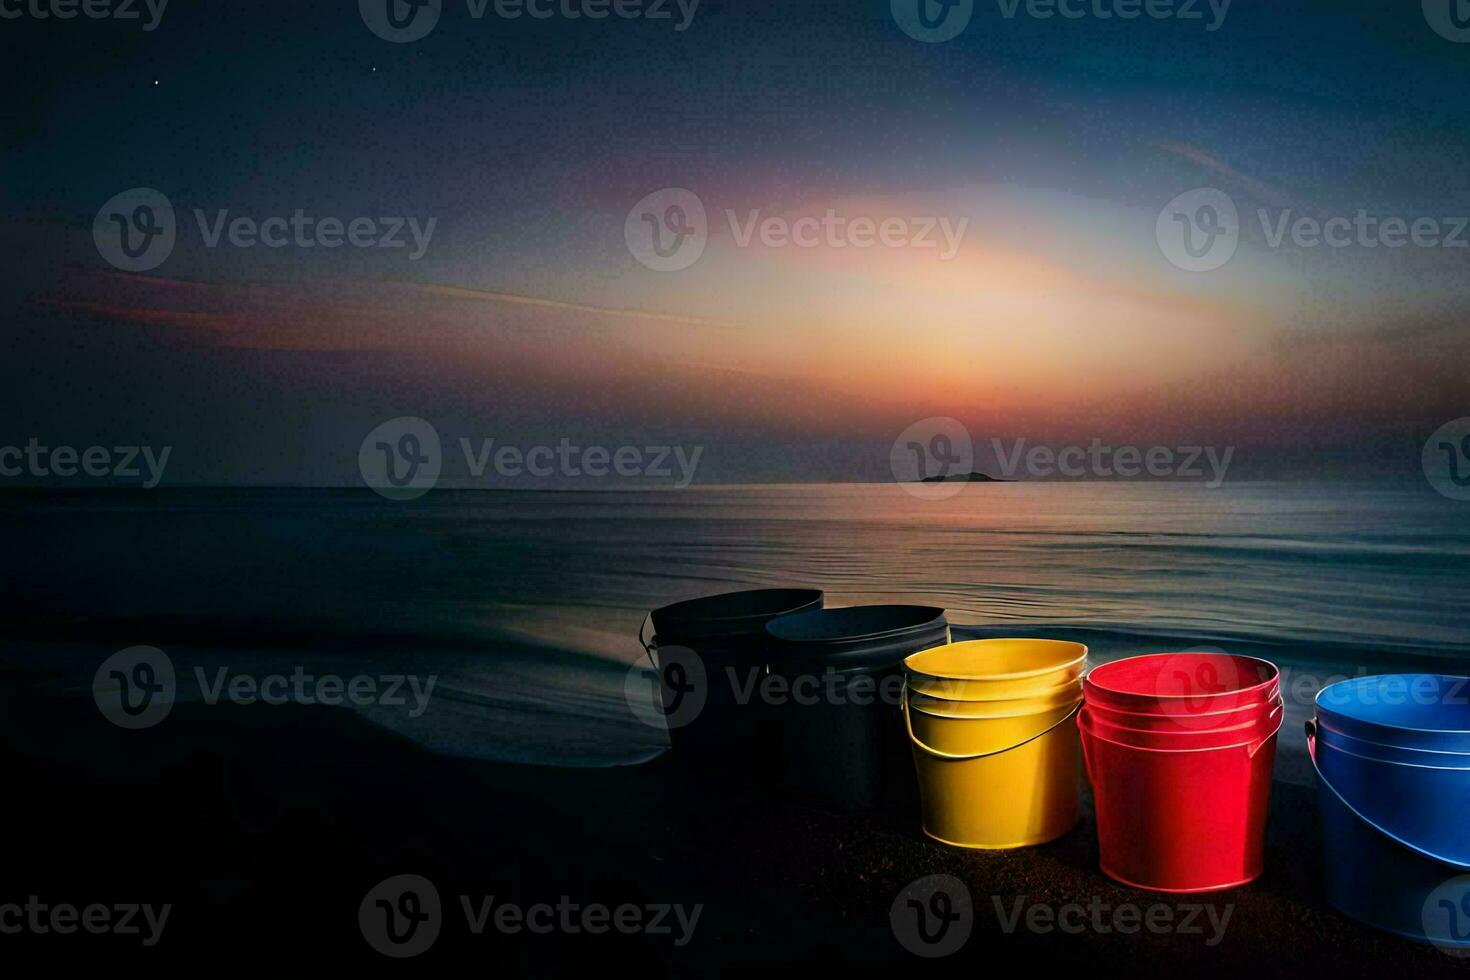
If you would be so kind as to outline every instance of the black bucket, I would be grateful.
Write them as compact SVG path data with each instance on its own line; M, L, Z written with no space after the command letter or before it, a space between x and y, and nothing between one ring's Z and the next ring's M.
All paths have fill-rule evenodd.
M696 756L703 762L757 756L773 738L767 713L755 692L764 672L764 626L773 618L821 608L825 593L814 589L759 589L702 597L669 605L651 612L652 640L640 639L659 672L663 710L675 756Z
M917 800L915 777L901 710L903 659L910 654L949 642L949 629L943 609L923 606L881 605L804 612L775 619L766 625L769 672L789 685L780 710L783 767L787 786L805 799L839 809L861 809L881 804L908 805Z

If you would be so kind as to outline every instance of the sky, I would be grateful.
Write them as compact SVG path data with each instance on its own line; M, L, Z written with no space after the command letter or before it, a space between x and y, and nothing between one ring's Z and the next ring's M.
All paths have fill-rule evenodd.
M928 37L899 0L634 4L645 17L570 18L587 0L537 0L553 16L509 18L450 0L418 40L385 40L382 0L258 3L170 0L150 30L148 20L35 17L50 0L0 0L0 72L9 93L0 130L0 234L7 258L0 443L170 445L173 482L354 485L363 436L390 418L428 419L445 442L703 446L702 481L884 479L894 438L931 416L959 419L981 448L1000 437L1048 444L1229 445L1244 476L1335 479L1417 468L1425 438L1465 411L1470 350L1470 45L1436 2L1200 2L1185 16L1119 18L1129 0L1072 0L1073 17L1037 17L1003 0L974 0L965 29L947 41ZM133 216L140 187L156 191L174 212L165 258L143 270L103 245L113 215ZM679 248L666 260L639 244L654 226ZM1236 211L1221 242L1204 237L1223 200ZM1387 218L1419 231L1395 247ZM1341 245L1314 238L1311 225L1335 226Z

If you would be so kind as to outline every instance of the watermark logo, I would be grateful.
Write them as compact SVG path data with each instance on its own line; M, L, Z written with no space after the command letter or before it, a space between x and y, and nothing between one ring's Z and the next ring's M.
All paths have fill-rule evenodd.
M1289 247L1306 251L1326 249L1336 252L1348 250L1395 250L1405 248L1470 249L1470 217L1381 215L1362 207L1351 214L1321 216L1299 213L1291 208L1272 210L1257 208L1249 225L1263 247L1275 251ZM1165 257L1178 268L1194 272L1214 271L1231 261L1246 230L1234 201L1220 190L1205 188L1180 195L1161 211L1156 227L1157 240Z
M933 417L914 423L902 432L890 447L890 469L895 481L913 496L927 500L938 500L952 497L960 493L971 477L974 464L974 445L969 432L962 422L950 417Z
M457 895L467 933L478 938L490 930L500 934L565 935L641 934L673 937L673 946L684 947L691 941L704 906L656 903L644 905L622 904L615 907L597 903L582 903L564 894L555 903L545 902L524 906L489 895ZM401 959L419 956L433 946L450 917L446 913L435 885L420 875L406 874L391 877L371 888L358 907L359 928L370 947L385 956Z
M829 249L834 250L909 249L935 252L941 261L951 261L958 255L970 222L969 217L953 218L930 215L844 213L832 207L819 214L803 214L795 217L767 213L758 208L742 212L726 208L722 213L729 230L729 240L737 249ZM694 192L672 187L647 196L632 208L625 223L625 240L630 253L645 267L661 272L676 272L689 268L702 257L710 238L710 217L704 202Z
M1159 21L1174 20L1183 22L1204 21L1208 12L1211 18L1205 25L1206 32L1212 33L1223 27L1233 0L997 0L1003 18L1011 21L1023 12L1028 18L1040 20L1056 19L1075 22L1088 19L1101 21L1146 19Z
M675 34L689 30L698 11L700 0L466 0L465 7L470 20L478 22L490 15L499 20L516 21L525 18L537 21L557 19L576 21L602 21L611 18L627 21L672 22ZM377 36L392 43L407 43L423 39L437 26L443 9L443 0L359 0L359 11L366 26Z
M1445 424L1433 434L1425 444L1422 453L1422 469L1429 483L1440 494L1450 499L1462 501L1470 500L1470 417L1464 417Z
M422 220L415 216L353 217L315 216L298 207L289 215L272 215L262 219L233 213L229 208L217 209L212 215L197 207L192 211L202 245L210 250L226 246L241 249L335 249L339 248L405 250L410 263L418 261L428 252L437 226L437 218ZM173 206L165 194L150 188L134 188L113 197L98 211L93 228L94 241L101 256L115 267L128 272L144 272L158 267L172 254L180 232Z
M925 43L941 43L954 39L966 30L974 14L974 0L890 0L891 13L896 23L910 38Z
M156 268L169 258L177 242L177 224L173 206L164 194L152 188L140 187L121 192L105 203L94 218L93 231L94 242L102 258L118 269L129 272L145 272Z
M432 882L420 875L405 874L387 878L372 888L363 899L358 910L359 925L366 942L377 952L392 958L411 958L419 955L431 948L439 936L443 918L439 893Z
M909 884L895 899L890 909L890 924L896 940L910 953L925 958L939 958L951 955L961 949L969 939L974 925L974 906L969 890L961 880L952 876L940 874L919 879Z
M442 0L359 0L359 10L364 23L379 38L392 43L410 43L426 37L438 24L442 10Z
M1110 445L1095 437L1090 443L1059 446L1031 443L1026 439L991 439L988 445L1000 477L973 470L977 447L965 425L952 418L938 416L915 423L897 438L890 449L890 468L895 480L912 494L923 499L944 499L958 494L969 482L1013 482L1021 478L1047 480L1120 479L1146 479L1203 482L1207 489L1217 489L1224 483L1235 454L1235 447Z
M640 721L652 728L674 730L687 726L697 719L705 707L709 691L709 680L702 658L693 650L681 646L668 645L657 648L657 667L642 661L634 665L625 676L624 695L629 708Z
M662 445L584 446L564 437L556 444L524 446L499 442L494 438L472 439L460 436L458 444L467 476L479 480L492 475L502 480L535 479L642 479L684 490L694 483L704 451L704 446ZM438 431L427 421L416 417L401 417L378 426L364 440L359 449L359 469L365 484L389 499L403 501L418 498L440 483L445 461Z
M1422 0L1423 11L1427 22L1438 35L1454 43L1470 43L1470 0Z
M996 7L1001 17L1008 22L1022 16L1031 20L1063 22L1095 21L1170 20L1204 23L1206 31L1212 33L1223 27L1233 0L997 0ZM966 30L974 14L974 0L891 0L890 7L894 20L909 37L924 43L941 43L954 39Z
M38 20L72 20L80 15L92 20L140 21L143 32L152 32L159 26L170 0L0 0L0 20L15 20L27 17Z
M711 695L718 692L723 702L744 706L756 703L773 707L826 705L863 707L879 704L897 708L903 704L904 679L901 675L876 676L830 669L818 672L767 671L763 666L739 666L727 664L712 675L696 652L679 646L658 647L658 670L640 662L632 666L625 677L624 693L630 708L638 719L653 728L679 729L696 720Z
M227 664L209 671L196 664L191 677L204 704L273 705L377 706L404 709L408 718L417 719L427 711L439 675L396 674L342 676L334 673L315 674L298 664L291 673L256 674L232 670ZM177 698L179 673L166 653L153 647L133 647L113 655L99 669L94 678L94 696L103 715L122 727L132 729L151 727L163 721Z
M1180 653L1168 655L1158 668L1156 693L1162 698L1162 710L1179 727L1200 731L1232 724L1245 724L1255 721L1255 712L1244 712L1224 718L1218 712L1243 706L1232 700L1222 709L1219 696L1251 685L1250 679L1242 675L1236 660L1221 649L1214 647L1197 647Z
M639 263L656 272L678 272L693 266L703 255L708 243L709 231L707 212L701 199L691 191L681 188L666 188L647 195L631 209L625 223L625 241L630 252Z
M400 417L384 423L369 433L360 446L358 461L360 472L366 484L385 498L397 501L408 501L423 496L437 484L442 466L442 452L438 431L426 420L415 417Z
M1470 959L1470 874L1448 880L1433 891L1425 901L1422 912L1422 923L1425 935L1436 947L1455 958Z
M148 646L135 646L120 651L107 658L94 675L93 686L94 699L104 717L121 728L135 730L153 727L166 718L173 705L176 692L176 677L172 661L162 650Z
M1201 188L1178 195L1161 210L1156 223L1156 239L1164 257L1177 268L1192 272L1205 272L1217 270L1229 262L1238 248L1240 237L1239 213L1233 200L1223 192L1212 188Z

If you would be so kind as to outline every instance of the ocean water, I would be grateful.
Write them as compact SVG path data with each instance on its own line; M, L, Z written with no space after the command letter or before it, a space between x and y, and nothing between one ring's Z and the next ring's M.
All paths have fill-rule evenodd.
M360 705L363 715L440 751L493 759L573 765L637 762L663 750L667 738L629 706L630 672L643 653L636 637L646 611L678 599L746 587L801 585L826 589L829 605L911 601L945 606L960 635L1051 635L1082 639L1097 658L1204 646L1268 656L1288 669L1289 733L1299 732L1317 686L1343 675L1407 668L1470 674L1470 509L1419 487L1289 484L1036 483L969 485L946 501L923 500L897 485L750 486L631 492L435 492L409 503L389 502L366 490L209 489L0 494L5 664L51 690L86 695L101 658L140 643L164 649L178 669L180 698L202 697L197 670L238 674L434 675L429 709L412 718L403 707ZM1288 778L1303 778L1300 759L1287 751Z

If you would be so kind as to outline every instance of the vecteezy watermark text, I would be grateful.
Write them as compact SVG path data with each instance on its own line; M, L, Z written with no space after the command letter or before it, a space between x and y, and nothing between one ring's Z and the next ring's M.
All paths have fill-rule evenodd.
M1000 438L991 441L1003 477L1012 479L1020 475L1041 479L1060 477L1070 479L1099 478L1193 480L1204 480L1207 488L1216 489L1223 484L1234 455L1234 447L1226 447L1223 452L1212 446L1109 446L1095 437L1088 446L1072 445L1056 448L1046 445L1029 445L1025 439L1014 440L1008 448Z
M1025 895L1007 902L999 896L992 896L994 910L1002 931L1009 935L1022 928L1029 932L1043 935L1058 932L1075 935L1090 932L1100 934L1118 933L1127 935L1146 932L1158 935L1170 934L1203 936L1206 947L1215 947L1222 941L1235 908L1234 904L1219 906L1201 903L1154 903L1144 906L1132 903L1109 904L1096 895L1086 904L1077 902L1057 904L1029 901Z
M156 907L146 903L92 903L81 906L69 903L47 903L32 894L25 903L0 903L0 935L69 935L82 932L94 935L140 936L143 947L153 947L159 942L172 909L171 903Z
M1251 214L1251 221L1243 221L1234 199L1216 188L1199 188L1174 197L1160 212L1156 224L1156 237L1161 252L1170 263L1188 272L1210 272L1225 266L1235 255L1247 231L1252 231L1251 240L1268 250L1284 249L1342 251L1355 249L1369 251L1411 248L1456 250L1470 248L1470 216L1424 216L1386 215L1362 207L1349 214L1327 215L1302 214L1290 208L1272 210L1257 208Z
M845 216L830 208L821 216L807 216L791 219L780 216L763 216L759 209L747 212L743 217L731 209L724 212L737 248L748 248L756 242L767 248L793 247L807 249L823 247L867 249L877 247L889 248L942 249L938 258L947 262L956 256L969 223L968 217L953 221L946 217L898 217Z
M422 220L415 216L355 217L316 216L299 207L287 215L256 216L235 214L227 208L211 212L194 208L193 216L203 246L212 250L224 246L242 249L336 249L340 248L406 250L408 261L418 261L427 253L436 230L437 218ZM103 204L93 221L93 238L100 255L113 266L127 272L146 272L163 264L174 251L180 231L172 201L157 189L139 187L122 192Z
M1201 23L1206 31L1212 33L1223 27L1233 0L995 0L997 11L1004 20L1012 21L1020 17L1039 21L1076 22L1085 20L1102 21L1168 20ZM900 28L913 39L927 43L941 43L956 38L968 29L979 0L890 0L891 14Z
M663 903L605 905L601 903L583 903L563 894L555 903L541 902L524 905L485 895L460 894L457 899L468 935L480 936L489 931L506 935L571 935L640 934L671 937L674 946L682 948L691 941L704 907L701 903L691 906ZM387 878L368 891L359 907L359 924L365 940L375 951L392 958L409 958L427 951L439 937L447 917L436 885L421 875L404 874Z
M82 476L97 478L134 479L142 478L142 486L152 489L161 482L172 451L171 445L156 449L150 446L93 446L82 448L71 446L45 446L35 437L31 437L24 446L0 446L0 477L71 478Z
M696 721L714 690L719 690L721 702L747 705L755 703L773 707L793 706L800 709L821 704L864 706L880 704L896 709L903 704L904 679L897 675L878 677L829 669L818 672L769 672L762 667L724 666L712 674L696 651L678 645L662 645L656 649L657 665L651 660L635 662L625 675L624 696L630 711L642 722L656 729L677 730Z
M1066 934L1171 934L1202 937L1205 946L1213 948L1224 940L1235 906L1204 903L1110 903L1095 895L1087 902L1033 902L1026 896L1007 898L992 895L991 902L1000 930L1008 936L1022 930L1041 935L1058 932ZM967 885L950 875L933 875L913 881L902 889L890 907L890 925L895 939L908 951L920 957L935 958L951 955L963 948L972 933L977 912Z
M523 446L500 443L492 437L476 441L461 436L458 442L469 477L483 480L488 472L507 480L526 478L601 479L610 478L670 481L675 488L688 488L694 481L705 447L668 445L583 446L563 437L555 444ZM440 436L433 425L418 417L399 417L377 427L365 437L359 449L359 470L365 484L389 499L410 500L421 496L438 484L445 463Z
M523 447L503 444L498 446L493 438L482 439L477 447L468 439L462 437L459 441L470 475L479 478L491 467L497 475L511 479L526 475L542 478L556 476L598 478L612 476L628 478L674 479L676 488L688 487L693 481L704 447L662 446L582 447L563 437L556 446L542 445Z
M272 705L302 704L408 707L407 716L416 719L425 713L438 677L399 674L379 675L360 674L347 677L335 674L313 674L298 666L289 674L272 673L261 676L245 673L232 673L228 667L217 667L211 679L201 666L193 670L205 704L214 705L223 702L247 705L257 703Z
M1179 481L1202 481L1208 489L1217 489L1224 483L1236 449L1199 445L1165 446L1110 445L1095 437L1090 443L1059 446L1032 444L1023 438L1008 441L996 438L989 442L1000 476L975 471L976 446L966 425L950 417L935 417L918 421L903 431L890 447L890 468L896 482L920 499L943 499L958 494L968 482L1009 482L1024 478L1045 480L1120 479L1145 479Z
M201 701L211 706L225 703L245 705L262 704L277 706L284 704L406 708L408 718L420 718L427 710L438 676L394 674L344 676L329 672L315 673L298 664L289 673L236 671L224 665L209 671L196 664L192 673ZM133 730L154 727L166 718L177 698L178 677L172 658L156 647L138 646L124 649L108 657L93 676L93 696L102 714L119 727Z
M570 935L584 934L599 935L614 931L628 935L641 933L673 936L673 946L682 948L690 942L703 909L702 903L688 908L679 904L620 905L614 908L598 903L582 904L562 895L556 903L538 903L525 906L496 900L494 895L475 898L464 894L460 900L470 932L478 936L491 927L497 932L512 935L524 932L539 935L559 934Z
M479 22L488 16L507 21L531 20L542 21L557 19L572 21L641 20L657 24L671 24L676 34L689 30L702 0L465 0L465 10L471 20ZM407 43L423 39L435 29L445 9L450 6L449 0L359 0L359 11L366 26L378 37L393 43Z
M415 262L426 254L437 224L437 218L430 217L423 223L416 217L357 217L346 219L335 217L313 217L298 207L290 216L272 216L261 219L245 216L231 218L229 209L219 209L211 219L201 208L193 211L204 245L212 249L225 242L234 247L248 249L258 246L273 249L293 247L304 249L317 248L332 249L341 247L398 249L409 247L412 237L412 249L406 257Z
M827 208L820 214L807 214L794 217L767 213L759 208L740 212L731 208L722 212L735 248L868 250L873 249L910 249L935 253L941 261L950 261L958 255L971 219L919 214L871 214ZM704 202L693 192L683 188L666 188L643 197L628 213L623 231L628 250L641 265L659 272L683 271L696 263L704 254L710 238L709 218Z
M159 26L170 0L0 0L0 19L15 20L26 18L41 20L70 20L80 16L93 20L141 21L143 32L152 32Z

